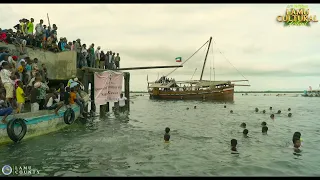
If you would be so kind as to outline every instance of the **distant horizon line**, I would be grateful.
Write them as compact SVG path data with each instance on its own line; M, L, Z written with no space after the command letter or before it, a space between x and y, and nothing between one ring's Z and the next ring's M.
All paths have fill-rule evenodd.
M291 90L293 91L283 90L278 90L270 91L272 90L269 90L265 91L236 91L233 93L303 93L304 91L297 91ZM149 93L146 91L130 91L130 93Z

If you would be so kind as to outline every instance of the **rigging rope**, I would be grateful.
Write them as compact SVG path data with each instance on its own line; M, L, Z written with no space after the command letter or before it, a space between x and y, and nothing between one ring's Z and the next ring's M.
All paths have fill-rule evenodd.
M221 55L226 59L224 60L227 60L229 64L233 66L234 70L235 68L236 70L245 80L249 80L246 78L245 77L233 64L232 64L220 50L218 47L217 49ZM215 39L212 39L215 44L217 45L215 41L213 40Z
M194 53L188 58L186 58L188 59L179 65L182 65L184 64L189 60L200 50L209 42L209 40L204 44ZM166 75L165 77L169 76L171 74L179 68L175 68L175 69Z

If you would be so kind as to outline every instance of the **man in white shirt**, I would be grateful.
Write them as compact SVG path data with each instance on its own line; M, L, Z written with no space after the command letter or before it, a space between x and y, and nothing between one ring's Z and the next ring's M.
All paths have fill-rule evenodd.
M41 38L44 31L43 24L43 20L41 19L39 24L37 24L35 28L36 32L36 36L40 37L38 36L40 36Z
M14 84L13 80L11 78L12 73L11 72L9 69L9 65L8 62L3 62L2 65L3 69L1 70L0 75L2 82L6 91L6 99L8 103L9 101L11 105L13 104L12 99L13 101Z
M120 97L118 100L119 106L119 111L121 112L125 112L126 109L125 108L126 103L125 105L125 103L127 99L127 98L123 96L123 92L122 94L121 92Z

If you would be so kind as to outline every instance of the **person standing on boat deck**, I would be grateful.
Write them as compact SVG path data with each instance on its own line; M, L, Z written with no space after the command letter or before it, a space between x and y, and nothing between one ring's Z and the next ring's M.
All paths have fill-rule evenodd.
M98 46L94 54L95 54L96 68L99 68L100 66L100 48L101 50L100 46Z
M120 68L120 57L118 52L117 55L115 58L115 68L118 69Z
M3 84L6 91L6 98L7 102L10 102L11 107L13 104L13 100L14 84L12 78L11 80L12 75L13 75L11 71L9 71L9 66L8 62L3 62L2 65L3 68L0 73L1 80Z
M9 104L5 102L6 97L5 96L5 92L1 92L0 95L0 116L3 116L2 120L0 121L5 124L7 123L6 119L8 115L9 115L13 112L13 108L12 108L7 105Z
M23 85L22 81L18 81L17 84L18 82L18 86L16 90L17 107L17 113L21 113L23 111L25 102L25 94L23 89Z
M125 110L126 107L125 106L126 104L125 103L127 99L127 98L123 96L123 92L122 94L121 92L120 97L118 100L119 106L119 111L121 112L125 112L126 108Z
M35 83L34 88L38 89L39 93L38 94L37 99L39 106L39 110L43 110L45 107L45 101L46 95L46 91L50 89L49 88L46 84L42 82L42 78L41 76L37 76L35 79Z

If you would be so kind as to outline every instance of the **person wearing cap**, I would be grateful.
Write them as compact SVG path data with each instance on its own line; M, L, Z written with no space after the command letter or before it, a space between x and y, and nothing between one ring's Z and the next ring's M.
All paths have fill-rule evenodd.
M101 68L100 61L100 48L101 50L100 46L98 46L95 52L95 58L96 64L96 68L100 68L99 67Z
M70 78L67 84L67 87L70 87L71 83L75 81L73 80L77 77L74 75L72 75L71 80Z

